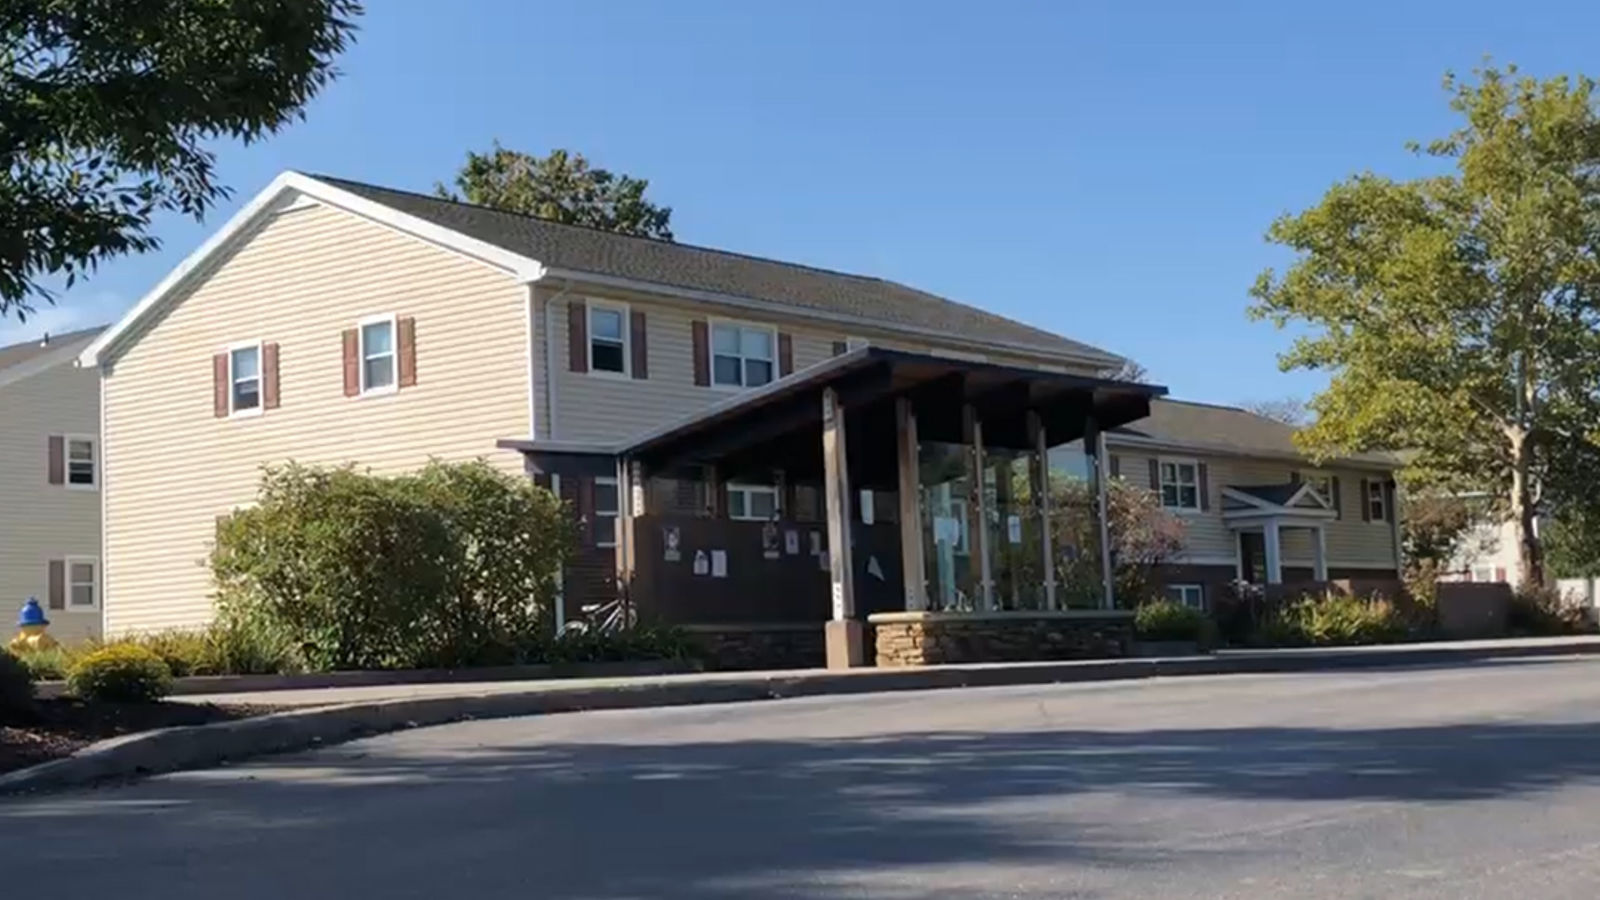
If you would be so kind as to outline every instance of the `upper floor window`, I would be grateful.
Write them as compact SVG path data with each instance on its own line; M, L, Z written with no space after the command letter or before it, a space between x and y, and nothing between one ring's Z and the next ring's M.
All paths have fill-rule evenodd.
M620 499L618 483L616 477L596 477L593 484L594 504L593 534L596 547L615 547L617 542L617 525L620 514Z
M92 438L68 437L65 441L66 469L66 483L71 486L84 487L94 487L97 482L96 462L94 442Z
M1306 484L1310 485L1317 494L1331 504L1335 502L1332 476L1318 473L1303 473L1301 477Z
M777 488L770 485L761 485L730 483L726 486L728 503L728 518L736 520L746 520L767 521L777 518L779 509Z
M623 308L592 303L588 306L589 368L591 372L627 373L628 345L627 313Z
M1159 463L1159 488L1163 508L1183 510L1199 510L1201 506L1198 468L1198 463L1191 460L1164 460Z
M229 351L229 412L234 415L259 411L262 404L262 392L261 343L256 343L236 347Z
M393 390L396 385L396 363L395 316L386 316L362 322L359 329L360 343L359 352L362 394Z
M67 558L66 565L68 580L66 595L68 609L88 610L95 609L98 605L97 560L90 558Z
M764 385L773 380L775 369L775 332L769 328L716 323L712 329L712 380L714 385L749 388Z
M1386 486L1383 481L1374 479L1366 482L1366 495L1365 500L1368 520L1375 522L1384 522L1388 520L1388 498Z

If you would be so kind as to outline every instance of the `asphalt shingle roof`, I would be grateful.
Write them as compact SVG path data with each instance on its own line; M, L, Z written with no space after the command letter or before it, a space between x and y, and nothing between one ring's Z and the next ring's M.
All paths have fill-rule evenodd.
M1202 446L1246 455L1255 454L1304 456L1293 441L1294 427L1240 408L1168 399L1152 400L1150 416L1109 433L1141 437L1174 444ZM1366 453L1346 457L1351 461L1398 466L1398 458L1386 453Z
M1115 357L1106 351L954 301L890 281L690 245L612 233L385 187L320 175L315 179L407 214L538 261L546 266L764 301L794 307L797 312L820 311L850 315L895 326L910 326L988 342L1017 345L1048 353Z
M95 327L57 335L49 335L48 344L41 338L6 346L0 348L0 372L21 364L75 342L93 337L103 330L104 326Z

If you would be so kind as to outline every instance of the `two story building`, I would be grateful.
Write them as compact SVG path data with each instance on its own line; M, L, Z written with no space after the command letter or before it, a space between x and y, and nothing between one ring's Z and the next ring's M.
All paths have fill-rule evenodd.
M263 463L358 464L379 473L412 470L430 459L485 459L509 472L527 473L567 498L582 521L583 548L566 572L566 611L622 593L657 602L651 613L686 624L819 623L859 588L868 610L944 602L964 608L1000 608L1031 579L1036 604L1068 605L1067 574L1055 563L1007 562L1011 548L1037 546L1021 496L1044 482L1039 460L1067 455L1096 487L1113 473L1136 479L1149 455L1157 483L1194 514L1195 555L1172 573L1177 585L1206 583L1235 545L1234 572L1275 580L1306 565L1328 575L1345 566L1391 567L1393 558L1364 534L1346 538L1345 509L1367 480L1388 482L1376 459L1326 473L1344 488L1276 493L1255 488L1323 478L1276 444L1249 466L1250 447L1139 432L1162 389L1101 378L1122 361L1111 353L894 282L675 243L608 233L356 182L288 173L276 180L80 355L103 376L106 627L111 633L203 624L212 612L205 560L217 517L252 500ZM1103 562L1104 547L1067 556Z
M58 335L43 335L33 340L0 348L0 612L13 618L27 597L35 597L46 610L55 636L72 642L101 634L101 487L99 435L99 379L96 371L79 369L74 360L101 331L97 328Z

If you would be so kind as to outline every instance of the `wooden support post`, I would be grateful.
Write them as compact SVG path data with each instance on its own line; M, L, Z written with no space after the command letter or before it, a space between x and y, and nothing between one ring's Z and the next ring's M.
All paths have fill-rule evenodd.
M1034 450L1034 460L1030 470L1035 506L1039 514L1040 548L1045 598L1045 609L1057 609L1057 591L1056 568L1053 547L1052 499L1048 450L1048 438L1037 411L1030 410L1027 414L1027 425L1030 443Z
M1328 581L1327 558L1325 535L1325 526L1317 525L1312 530L1314 559L1313 568L1313 579L1319 583Z
M853 586L853 565L850 526L850 504L845 413L834 388L824 388L822 399L824 482L832 610L832 618L824 628L828 668L860 667L866 664L863 623L856 619Z
M1092 456L1091 476L1094 480L1094 491L1096 499L1098 531L1102 572L1102 608L1115 609L1113 561L1109 527L1108 475L1106 468L1106 455L1104 439L1097 420L1091 415L1087 419L1084 441L1085 450Z
M905 609L914 611L926 610L928 605L920 492L917 423L914 407L907 397L896 398L899 516L903 578L905 589Z
M1266 582L1270 584L1282 584L1281 546L1281 527L1278 519L1268 519L1264 527L1264 550L1266 574Z
M982 425L972 404L963 406L963 439L969 449L967 471L969 482L969 531L971 547L979 557L979 602L983 610L994 610L989 533L989 513L984 486L984 454Z
M625 457L618 457L616 465L616 482L618 514L615 524L615 575L618 595L622 600L631 620L634 579L634 530L635 518L642 506L643 485L639 483L642 470L639 464Z

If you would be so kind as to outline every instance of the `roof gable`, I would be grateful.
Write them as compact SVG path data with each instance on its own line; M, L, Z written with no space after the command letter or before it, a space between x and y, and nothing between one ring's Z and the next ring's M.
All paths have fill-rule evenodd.
M40 339L0 347L0 387L62 363L71 362L77 352L87 345L106 326L97 326L57 335L47 335Z

